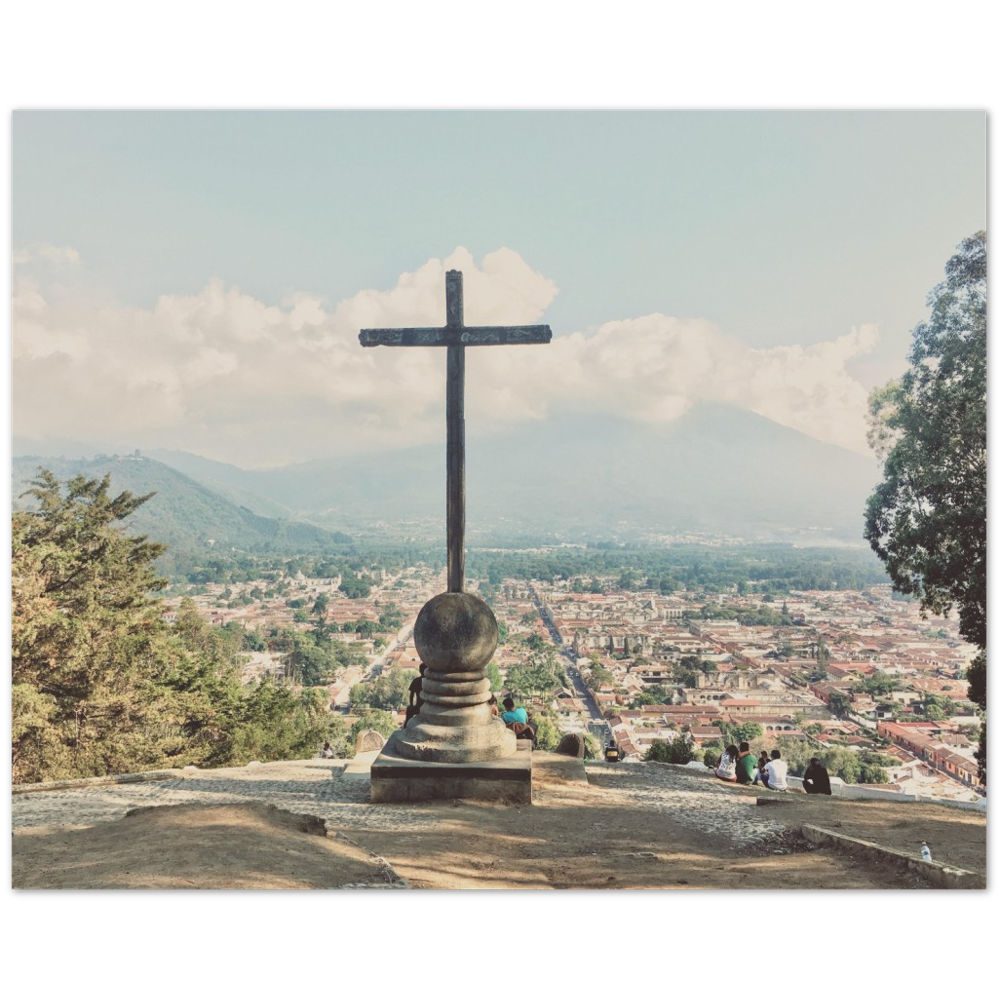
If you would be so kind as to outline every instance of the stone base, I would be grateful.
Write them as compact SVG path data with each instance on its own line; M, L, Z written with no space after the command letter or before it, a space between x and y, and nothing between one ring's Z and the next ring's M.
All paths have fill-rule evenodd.
M392 740L370 766L370 799L371 803L412 802L451 799L504 802L515 804L531 804L531 782L532 766L530 741L518 741L518 751L512 755L498 760L452 763L410 760L393 752Z

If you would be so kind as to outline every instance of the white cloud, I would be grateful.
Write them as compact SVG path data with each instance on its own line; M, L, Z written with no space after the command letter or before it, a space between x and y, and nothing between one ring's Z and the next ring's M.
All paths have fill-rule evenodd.
M39 262L59 266L76 266L80 264L80 255L74 248L55 246L45 243L36 243L13 252L12 261L15 265L23 265L33 262Z
M460 247L444 260L435 259L401 276L391 290L363 290L332 308L315 296L300 294L274 307L214 280L195 296L162 295L150 311L90 298L78 287L48 293L36 277L14 280L14 432L22 438L75 437L120 450L159 446L183 449L246 466L275 465L363 449L377 449L436 440L443 436L444 351L360 347L357 334L364 327L444 325L444 271L456 267L464 272L466 324L538 323L557 294L556 285L507 248L488 254L478 263ZM872 349L875 329L863 326L837 339L807 347L748 348L707 321L655 314L603 324L595 333L557 334L550 345L479 348L468 351L467 411L470 425L486 426L542 418L552 408L612 414L643 421L673 421L699 400L715 400L741 406L826 441L864 452L865 389L845 370L848 361ZM79 259L69 248L60 248L61 260Z

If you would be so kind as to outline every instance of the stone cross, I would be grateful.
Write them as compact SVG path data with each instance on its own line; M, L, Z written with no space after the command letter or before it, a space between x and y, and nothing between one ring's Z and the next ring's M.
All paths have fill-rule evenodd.
M465 346L549 343L552 335L549 325L466 327L464 323L463 280L462 271L452 270L446 273L446 326L441 328L412 328L362 329L359 338L362 346L447 347L447 379L446 402L447 436L447 512L448 592L462 593L464 586L465 484L465 433L464 410Z

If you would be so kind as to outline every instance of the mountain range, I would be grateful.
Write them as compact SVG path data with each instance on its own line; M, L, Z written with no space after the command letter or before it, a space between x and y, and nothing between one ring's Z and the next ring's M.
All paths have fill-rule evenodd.
M601 416L560 416L486 438L469 437L467 448L467 538L473 544L532 535L566 539L676 537L686 534L814 544L860 544L865 500L880 478L876 461L821 442L742 409L716 404L700 404L672 424L643 424ZM140 461L133 457L104 460L114 483L141 493L156 489L159 497L147 504L150 516L170 519L170 532L192 544L196 537L230 538L238 525L262 544L282 540L323 544L326 532L444 536L445 446L438 444L294 464L270 470L247 470L182 452L152 451ZM15 458L15 494L19 474L57 461L65 471L67 460ZM144 526L155 537L171 540Z
M128 529L167 544L174 549L191 552L213 547L276 552L326 549L351 542L350 536L286 517L265 516L222 495L165 464L147 457L115 455L76 459L58 457L18 456L12 461L12 494L14 507L31 507L32 498L23 496L40 468L47 468L62 482L80 473L92 479L110 475L112 494L127 490L137 495L155 494L128 518ZM276 506L265 501L255 501L261 509L277 510Z

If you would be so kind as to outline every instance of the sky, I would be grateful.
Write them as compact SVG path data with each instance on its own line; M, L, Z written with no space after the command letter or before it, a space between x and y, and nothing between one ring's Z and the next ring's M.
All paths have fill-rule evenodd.
M443 440L444 356L439 350L362 349L356 335L362 327L444 324L444 270L464 271L466 323L549 323L551 345L479 348L468 356L467 412L470 438L558 414L585 412L649 422L672 422L700 402L722 402L747 409L826 442L865 454L865 403L870 389L904 372L911 328L926 316L925 300L961 239L986 226L986 114L984 110L649 110L63 111L23 109L13 114L13 425L15 453L69 454L169 447L252 469Z

